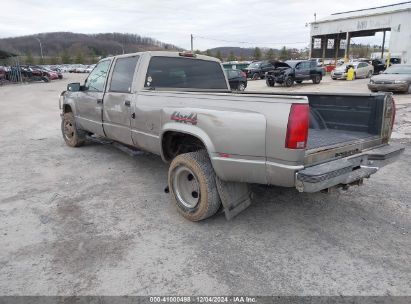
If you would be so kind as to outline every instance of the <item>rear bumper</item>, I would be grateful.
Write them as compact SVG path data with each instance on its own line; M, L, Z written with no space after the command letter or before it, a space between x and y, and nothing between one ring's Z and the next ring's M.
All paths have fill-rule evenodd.
M360 154L340 159L317 165L296 172L296 187L299 192L317 192L332 187L340 185L360 184L364 178L367 178L378 171L378 169L394 161L404 150L404 146L387 144L383 146L366 151Z

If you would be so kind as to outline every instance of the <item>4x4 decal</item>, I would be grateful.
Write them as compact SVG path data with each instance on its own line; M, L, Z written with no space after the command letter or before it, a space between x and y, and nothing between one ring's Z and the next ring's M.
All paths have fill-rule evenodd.
M178 111L174 111L170 118L170 119L175 121L178 122L195 125L197 125L197 113L195 113L183 114Z

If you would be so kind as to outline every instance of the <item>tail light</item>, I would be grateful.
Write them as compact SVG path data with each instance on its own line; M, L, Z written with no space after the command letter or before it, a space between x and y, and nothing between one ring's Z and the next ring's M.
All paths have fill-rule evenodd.
M309 104L292 104L291 107L288 121L286 138L285 143L285 147L291 149L305 149L307 145L308 132L309 124Z
M391 116L392 114L391 121L391 130L392 130L394 125L396 113L396 106L394 98L392 98L392 112Z
M242 77L247 77L246 73L242 71L241 72Z

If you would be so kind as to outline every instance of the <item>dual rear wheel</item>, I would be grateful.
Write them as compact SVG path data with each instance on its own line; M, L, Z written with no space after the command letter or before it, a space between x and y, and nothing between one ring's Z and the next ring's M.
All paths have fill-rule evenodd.
M215 214L220 207L221 201L217 190L215 173L207 153L204 149L199 151L181 154L174 158L170 166L168 176L168 180L171 197L179 212L187 219L193 221L199 221L207 218Z

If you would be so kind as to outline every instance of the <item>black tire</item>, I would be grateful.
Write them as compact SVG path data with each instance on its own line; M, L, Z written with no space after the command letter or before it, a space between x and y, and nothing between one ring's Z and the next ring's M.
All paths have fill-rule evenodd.
M246 87L245 83L244 82L240 82L238 85L237 90L240 91L244 91Z
M300 84L304 81L301 80L297 80L296 83Z
M215 178L215 173L207 153L204 149L199 151L181 154L174 158L170 166L168 176L169 190L173 201L182 216L191 221L199 221L210 217L216 213L220 207L221 201L217 190Z
M84 131L77 129L74 116L72 112L67 112L69 113L64 113L61 124L61 128L63 137L67 145L71 147L77 147L82 146L85 142L85 135L86 135Z
M294 79L293 78L289 76L289 77L286 78L284 82L284 84L286 87L290 87L293 86L294 82Z
M314 75L313 79L312 80L314 84L319 84L321 81L322 77L319 75Z
M270 78L266 78L266 85L270 87L274 87L275 86L275 82L274 81L269 79Z

